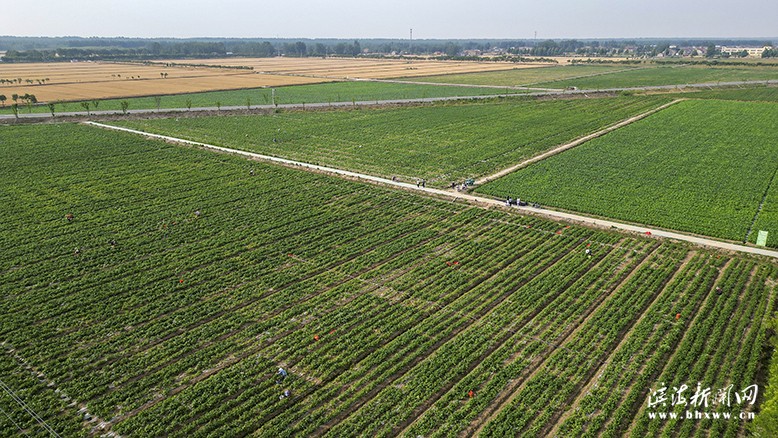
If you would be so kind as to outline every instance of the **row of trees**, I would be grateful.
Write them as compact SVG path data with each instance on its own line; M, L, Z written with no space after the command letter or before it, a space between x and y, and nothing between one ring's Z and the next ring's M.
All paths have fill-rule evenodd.
M352 56L367 52L375 54L405 54L426 55L440 53L455 56L469 50L488 52L494 49L516 55L544 56L576 54L581 55L619 55L627 52L639 56L650 56L666 52L669 47L705 47L709 45L744 46L758 47L771 45L772 41L760 40L674 40L667 39L605 40L454 40L369 39L360 41L332 39L250 39L228 38L186 39L94 38L33 38L0 36L0 50L7 50L4 60L9 62L49 61L79 59L136 59L193 58L236 55L241 56L268 57L281 55L292 56L320 56L331 55ZM768 56L775 56L773 51Z
M32 112L32 105L38 103L36 96L31 94L25 94L21 96L17 94L13 94L11 99L15 102L11 106L11 108L15 117L18 118L19 106L19 100L28 106L28 112ZM7 96L0 94L0 103L4 107L7 100Z
M15 103L19 103L20 99L23 102L30 104L28 105L36 104L38 101L35 95L30 94L19 95L15 93L10 97ZM3 94L0 94L0 103L4 107L7 100L7 96Z
M37 82L40 86L51 80L49 78L37 79L21 79L23 78L6 79L0 78L0 85L5 84L21 84L23 81L29 85L31 85Z

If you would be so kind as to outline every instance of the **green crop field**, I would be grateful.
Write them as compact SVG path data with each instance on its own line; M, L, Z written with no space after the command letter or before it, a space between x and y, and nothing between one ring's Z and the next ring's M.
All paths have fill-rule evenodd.
M649 412L683 408L646 405L661 383L719 388L731 385L740 393L757 382L769 311L774 308L778 267L772 262L695 249L669 242L568 225L421 196L78 125L52 124L0 128L0 212L2 216L0 274L0 431L44 436L42 422L64 436L99 435L109 430L127 437L144 436L444 436L479 432L485 436L543 435L586 436L633 434L743 434L746 422L650 420ZM745 399L734 407L712 404L704 411L753 411L756 407ZM278 367L288 370L288 377L276 384Z
M565 65L560 66L529 68L520 68L509 70L479 73L456 74L409 78L408 81L456 84L503 86L529 86L546 82L582 77L587 77L633 69L636 67L620 65Z
M778 67L750 67L718 66L714 67L678 65L680 66L664 66L651 68L633 69L612 73L574 79L543 82L537 85L541 87L555 88L576 87L583 89L599 89L688 84L747 81L773 80L778 79Z
M551 206L733 240L743 241L766 194L770 192L757 226L778 234L778 218L775 214L776 185L773 177L778 166L778 143L776 139L778 108L775 104L719 101L683 101L645 119L526 168L479 188L479 192L499 196L520 197ZM772 246L778 246L778 240L772 238Z
M755 101L778 102L778 87L774 86L767 87L763 86L757 87L738 88L728 89L716 89L685 93L678 93L677 97L684 97L696 99L715 99L728 100Z
M287 104L350 102L425 98L506 94L516 94L522 91L505 89L489 88L369 82L336 82L322 84L275 87L275 104ZM182 94L161 96L160 109L183 108L216 107L218 101L222 107L233 106L242 107L274 104L272 88L257 88L252 89ZM90 111L104 110L122 112L121 102L126 101L129 109L157 109L155 97L150 97L100 100L97 106L90 100ZM86 112L79 102L63 102L55 104L55 115L64 112ZM51 110L45 105L31 107L33 113L47 113ZM9 103L0 108L0 114L12 114ZM20 104L20 113L27 113L29 108Z
M223 146L388 177L395 176L402 180L411 181L422 178L437 186L446 187L452 182L493 172L554 147L632 116L652 109L670 100L664 97L639 98L622 97L616 98L547 101L512 99L488 103L463 103L414 107L395 109L281 113L268 116L174 118L120 122L121 125Z

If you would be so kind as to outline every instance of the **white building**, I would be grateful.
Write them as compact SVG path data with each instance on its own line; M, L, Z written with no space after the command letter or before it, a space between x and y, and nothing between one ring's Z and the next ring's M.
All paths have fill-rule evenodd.
M770 45L759 48L749 47L734 47L722 46L720 49L722 55L726 55L735 56L745 51L747 52L749 57L761 57L765 50L771 49Z

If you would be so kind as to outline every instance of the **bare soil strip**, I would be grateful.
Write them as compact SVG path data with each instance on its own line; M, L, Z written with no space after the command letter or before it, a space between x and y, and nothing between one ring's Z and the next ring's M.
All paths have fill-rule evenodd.
M766 188L762 199L757 209L754 217L751 224L748 229L744 238L743 243L748 243L748 240L758 219L759 215L762 210L768 196L771 188L775 179L776 174L778 174L778 166L777 166Z
M73 399L60 389L56 382L49 379L42 371L28 363L25 359L18 355L12 345L3 342L0 346L10 356L22 367L36 378L48 388L59 394L63 400L72 402L68 406L74 409L78 408L77 414L84 415L84 419L83 424L86 426L91 424L91 435L99 430L104 431L109 422L103 420L89 412L86 404ZM58 437L60 436L44 421L45 428L52 434ZM36 421L40 419L39 416Z

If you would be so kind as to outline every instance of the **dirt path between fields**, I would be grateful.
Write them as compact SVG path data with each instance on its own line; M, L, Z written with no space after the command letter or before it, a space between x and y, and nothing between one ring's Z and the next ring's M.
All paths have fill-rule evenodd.
M424 187L371 175L291 160L188 140L99 123L90 121L85 124L106 129L130 133L158 140L202 148L245 157L255 160L277 163L293 168L336 175L359 181L363 181L386 186L424 193L456 202L460 200L479 206L490 208L500 207L507 208L504 200L479 196L453 191ZM532 214L555 220L561 220L591 227L613 228L657 238L665 238L688 242L695 245L778 258L778 251L748 246L664 230L652 228L642 225L635 225L595 218L583 215L527 206L512 206L508 209L518 211L523 214Z
M476 181L476 185L480 185L492 181L536 162L557 154L582 144L588 141L640 120L649 116L670 106L687 99L681 98L660 106L644 113L629 118L596 132L557 147L542 154L533 157L515 165L502 170L494 174L482 178Z

